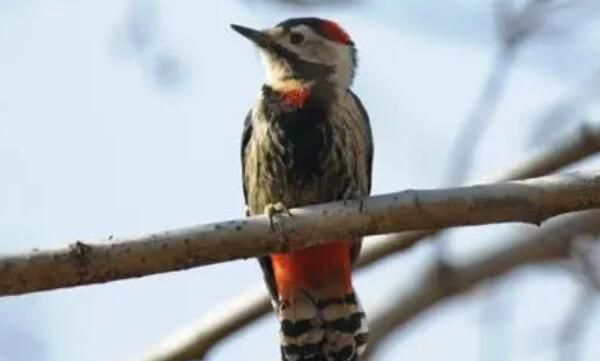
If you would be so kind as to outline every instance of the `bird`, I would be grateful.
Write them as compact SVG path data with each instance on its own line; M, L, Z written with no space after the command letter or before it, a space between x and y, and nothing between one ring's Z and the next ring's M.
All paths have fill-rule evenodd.
M232 23L231 28L252 42L257 49L265 72L265 77L256 102L245 117L241 141L242 182L247 215L283 216L290 208L341 200L361 200L370 194L372 181L373 139L369 117L362 102L351 89L357 66L357 49L348 32L335 21L312 17L287 19L266 30L257 30ZM304 249L281 253L274 253L258 258L278 318L281 359L285 361L357 361L366 348L368 336L367 318L353 287L351 269L360 252L362 239L340 239Z

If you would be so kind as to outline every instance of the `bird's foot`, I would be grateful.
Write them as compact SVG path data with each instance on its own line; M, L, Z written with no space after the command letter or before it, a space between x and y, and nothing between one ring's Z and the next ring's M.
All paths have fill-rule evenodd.
M292 214L286 206L281 202L277 202L275 203L271 203L266 205L264 209L264 213L268 216L271 229L275 232L275 219L280 217L284 214L292 218Z
M363 194L360 190L356 190L350 194L343 200L348 201L354 201L358 203L358 210L361 214L364 210L364 198L365 198Z

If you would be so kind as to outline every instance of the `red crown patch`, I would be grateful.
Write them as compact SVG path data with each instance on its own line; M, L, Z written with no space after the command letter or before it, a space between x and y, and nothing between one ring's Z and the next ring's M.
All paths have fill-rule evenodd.
M333 41L344 44L349 44L352 42L350 37L346 31L339 25L335 22L330 20L323 20L320 26L323 33L327 38Z

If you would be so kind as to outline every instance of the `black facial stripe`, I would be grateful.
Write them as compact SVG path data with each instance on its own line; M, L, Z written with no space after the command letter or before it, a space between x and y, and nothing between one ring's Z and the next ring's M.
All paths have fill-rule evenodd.
M268 49L278 58L282 59L288 63L292 69L294 74L304 79L324 79L335 70L330 66L319 63L306 61L300 58L299 55L279 44L273 43Z
M298 70L307 68L307 75L311 75L311 79L323 79L328 74L332 73L334 69L322 64L307 62L300 59L296 54L277 44L272 44L271 50L279 56L288 60L294 72L303 75L305 73ZM311 17L307 17L303 18L292 18L278 24L276 26L283 28L286 33L296 26L303 25L307 26L316 33L322 37L327 38L327 34L324 33L321 25L324 20L322 19ZM358 67L358 61L357 50L353 42L350 40L347 44L350 48L352 64L352 78L354 78L355 69ZM305 63L305 66L304 66L300 63Z

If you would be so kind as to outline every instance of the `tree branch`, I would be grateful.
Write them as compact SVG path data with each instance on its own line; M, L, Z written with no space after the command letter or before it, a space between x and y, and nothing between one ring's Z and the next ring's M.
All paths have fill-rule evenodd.
M600 152L600 126L583 125L577 133L566 137L558 142L551 148L533 156L529 159L500 175L490 178L490 182L499 182L537 177L549 174L569 165L573 164L599 152ZM444 229L433 229L432 230L405 232L389 235L383 240L377 243L372 250L369 244L362 252L358 264L365 263L367 264L377 259L391 255L410 247L424 238L435 236Z
M377 352L379 343L396 329L406 324L423 311L444 300L467 291L483 281L503 275L518 267L533 263L539 263L569 257L571 241L577 236L583 234L600 235L600 210L595 210L574 215L565 216L543 228L531 236L525 238L487 256L465 265L450 266L446 265L442 271L437 263L432 264L424 273L420 280L414 282L414 289L404 291L371 316L369 345L368 354L372 355Z
M565 138L555 144L550 152L546 151L532 157L529 161L517 166L496 179L500 181L537 177L552 173L565 166L572 164L600 151L600 126L589 124L583 124L579 129L576 134Z
M203 225L129 238L88 243L77 242L67 247L4 257L0 258L0 295L16 294L141 276L278 252L283 252L324 243L328 240L351 239L365 235L456 226L509 222L523 222L537 224L553 216L568 212L600 207L600 172L573 173L520 181L436 190L411 190L352 201L335 202L292 210L293 217L280 217L275 227L282 230L274 232L266 216L257 216L239 220Z
M269 298L263 285L263 297L248 297L244 294L225 304L223 308L225 312L216 311L217 317L212 317L213 312L201 318L195 324L197 329L188 328L167 337L166 341L153 348L142 357L134 360L139 361L181 361L193 358L200 359L222 339L243 328L265 314L270 310ZM497 178L498 181L518 179L548 174L579 161L600 151L600 127L584 126L577 134L566 137L550 149L536 155ZM424 231L411 231L387 236L384 240L365 244L356 265L359 269L372 264L376 261L395 254L400 251L410 247L419 241L436 234L442 230L426 230ZM246 299L243 304L238 303L240 299ZM240 317L240 313L248 317ZM252 295L254 291L247 293Z

